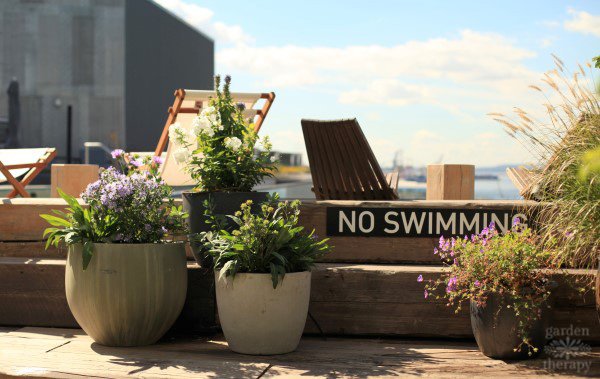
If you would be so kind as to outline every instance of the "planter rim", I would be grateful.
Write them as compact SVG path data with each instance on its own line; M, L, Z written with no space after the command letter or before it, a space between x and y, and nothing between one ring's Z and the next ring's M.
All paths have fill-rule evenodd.
M254 193L268 193L268 191L198 191L184 190L186 191L182 191L182 194L190 195L211 194L233 194Z
M271 276L271 273L247 273L243 272L245 273L236 273L234 277L234 278L240 275L257 276ZM298 271L285 273L284 277L285 276L297 274L311 273L313 271L306 270L304 271ZM220 270L216 269L215 268L214 273L218 275L220 274ZM231 278L231 276L226 276L226 278Z

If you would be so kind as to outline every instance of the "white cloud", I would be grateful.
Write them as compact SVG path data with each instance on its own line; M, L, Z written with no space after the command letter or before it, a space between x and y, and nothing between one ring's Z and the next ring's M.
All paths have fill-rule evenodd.
M193 27L210 36L220 43L238 45L252 43L253 41L252 37L245 33L241 27L236 25L229 25L213 20L214 12L210 9L199 6L195 4L189 3L184 0L153 0L157 3L185 21Z
M385 104L395 106L402 106L414 103L425 101L429 95L427 89L417 85L407 84L395 79L379 79L371 82L366 89L355 89L340 93L339 100L342 104Z
M584 11L577 11L573 9L568 9L568 13L572 15L572 19L564 22L564 26L566 30L592 35L600 38L600 16L596 16Z
M257 47L248 45L222 49L217 54L218 66L253 76L262 86L276 88L308 88L335 93L342 104L384 104L392 106L402 106L415 103L430 103L453 112L454 91L468 91L477 98L502 95L513 97L516 87L523 88L539 79L539 74L527 68L522 62L535 56L534 52L516 46L508 39L498 34L464 30L455 38L437 38L421 41L415 40L389 47L376 45L338 47L305 47L293 45L264 47ZM449 92L452 96L444 98L440 94Z

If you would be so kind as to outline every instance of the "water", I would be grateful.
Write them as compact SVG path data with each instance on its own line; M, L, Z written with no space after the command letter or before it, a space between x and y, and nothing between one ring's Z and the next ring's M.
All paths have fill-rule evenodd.
M480 200L517 200L522 199L517 189L505 173L498 173L498 180L475 180L475 199ZM312 183L308 182L295 182L265 187L263 190L267 190L271 193L278 192L282 198L295 199L315 199L314 193L311 191ZM399 197L403 200L418 200L425 199L426 195L426 188L399 188Z

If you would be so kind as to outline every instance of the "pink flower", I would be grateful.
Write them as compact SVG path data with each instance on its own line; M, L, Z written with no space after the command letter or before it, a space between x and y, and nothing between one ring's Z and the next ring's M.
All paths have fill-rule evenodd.
M423 282L423 276L421 275L419 275L417 279L417 282Z
M424 298L427 299L429 294L428 295L428 291L426 290L424 290Z

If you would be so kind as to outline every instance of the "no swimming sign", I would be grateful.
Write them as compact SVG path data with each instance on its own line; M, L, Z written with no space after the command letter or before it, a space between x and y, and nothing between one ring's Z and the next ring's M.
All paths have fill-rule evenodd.
M527 216L518 210L497 210L448 208L392 208L374 207L370 208L360 207L328 207L326 215L327 236L399 237L420 237L459 236L477 234L492 222L494 222L498 231L505 232L510 229L514 221L519 218L522 224L527 225Z

